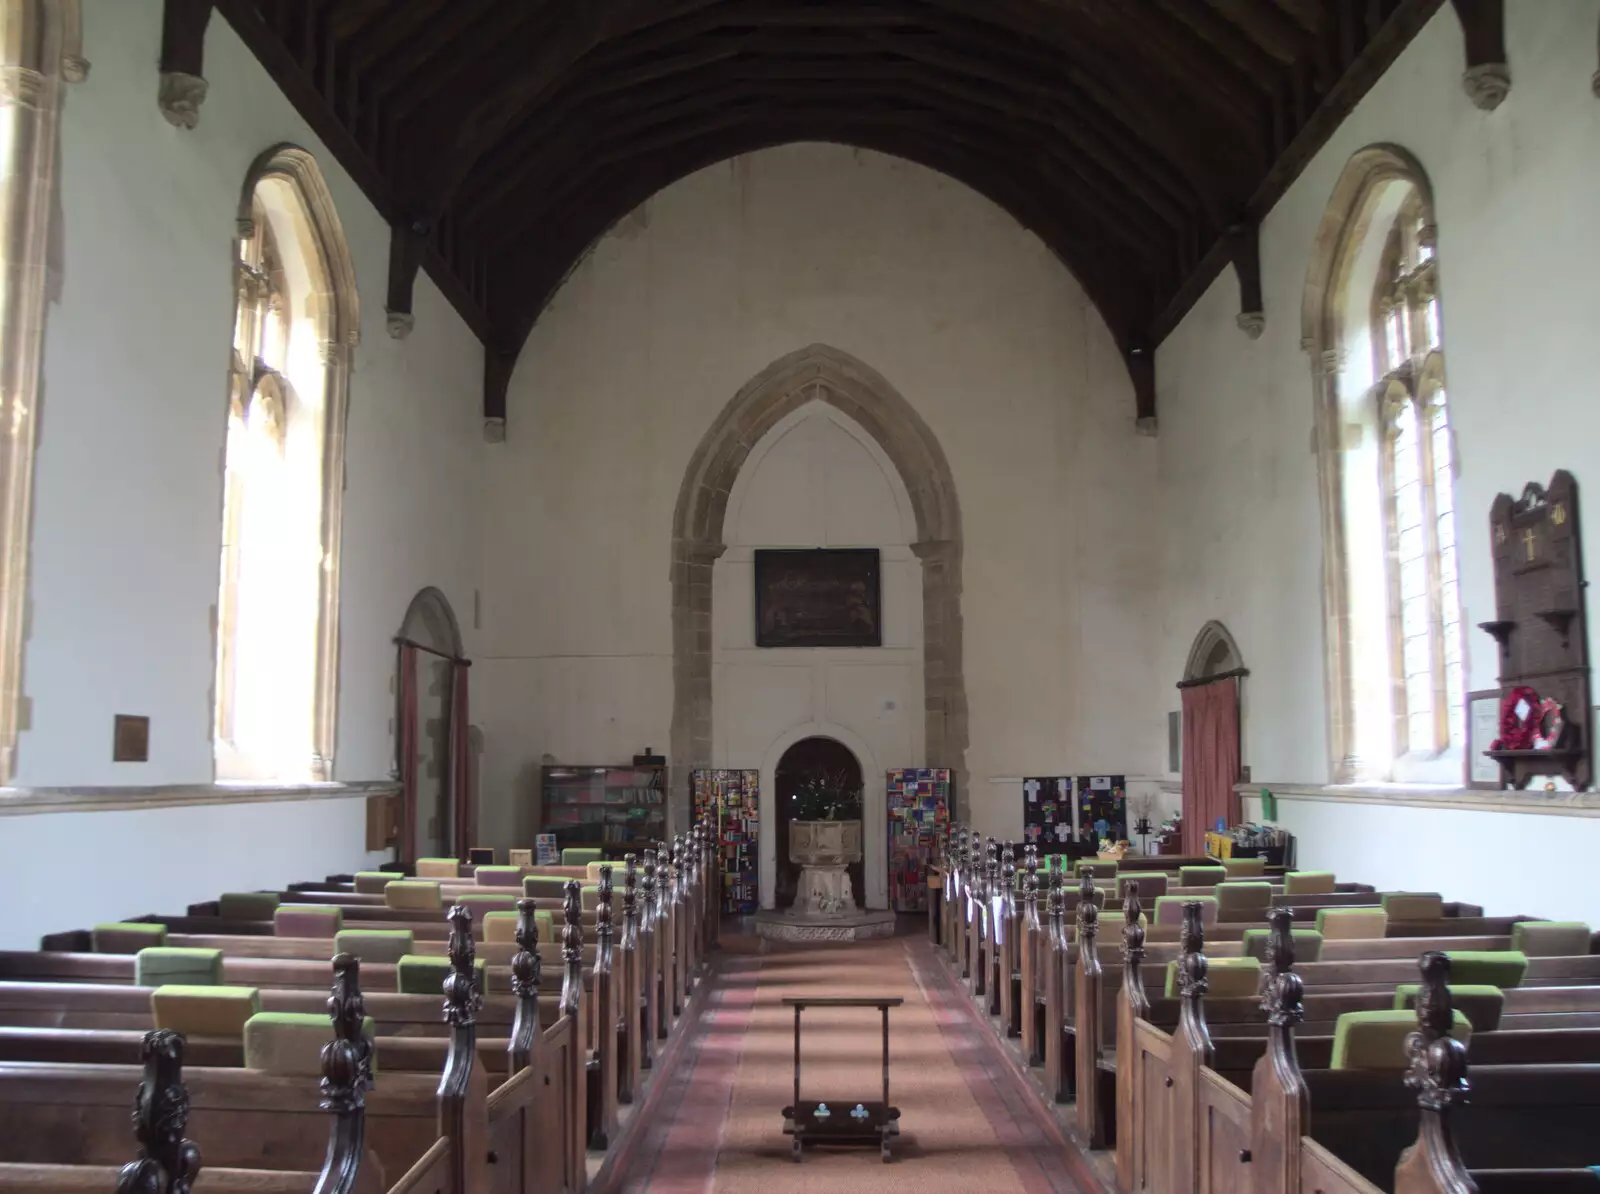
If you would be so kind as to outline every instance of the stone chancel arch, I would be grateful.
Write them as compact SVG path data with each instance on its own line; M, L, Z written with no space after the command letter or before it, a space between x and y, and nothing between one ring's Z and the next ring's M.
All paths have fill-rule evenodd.
M912 548L922 564L925 747L928 765L950 766L957 774L957 794L966 792L967 704L962 664L961 597L962 532L959 507L949 463L927 424L886 379L848 353L822 345L813 345L778 360L744 386L723 409L691 457L674 511L671 585L674 695L671 745L673 764L682 770L709 762L712 755L712 566L725 549L721 530L734 481L754 446L779 422L805 403L821 401L841 411L872 437L899 473L912 506L918 537Z

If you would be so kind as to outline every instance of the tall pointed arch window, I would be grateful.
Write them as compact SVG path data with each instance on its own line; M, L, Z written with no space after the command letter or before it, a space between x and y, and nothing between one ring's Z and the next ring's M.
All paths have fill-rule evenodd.
M1422 212L1419 194L1414 189L1400 206L1379 265L1374 296L1372 342L1381 376L1374 390L1383 442L1381 457L1396 758L1424 758L1460 748L1463 738L1463 674L1453 492L1454 463L1441 346L1433 231Z
M1333 781L1459 783L1462 775L1464 667L1454 508L1455 452L1449 417L1435 226L1427 180L1414 160L1393 146L1373 146L1354 155L1324 215L1307 290L1305 335L1318 385L1317 443L1323 502L1331 760Z
M299 782L331 779L336 699L338 552L348 360L358 324L352 271L332 203L309 155L281 146L258 161L241 201L235 259L235 308L224 465L214 716L215 768L221 781Z

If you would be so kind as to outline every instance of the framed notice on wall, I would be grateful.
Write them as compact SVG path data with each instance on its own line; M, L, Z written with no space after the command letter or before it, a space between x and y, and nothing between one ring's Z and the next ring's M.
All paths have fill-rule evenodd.
M759 549L754 552L756 643L757 647L877 647L882 645L879 553L877 549Z
M1498 689L1473 691L1467 695L1465 761L1465 782L1469 789L1499 790L1505 786L1500 765L1485 753L1499 736L1499 722L1501 693Z

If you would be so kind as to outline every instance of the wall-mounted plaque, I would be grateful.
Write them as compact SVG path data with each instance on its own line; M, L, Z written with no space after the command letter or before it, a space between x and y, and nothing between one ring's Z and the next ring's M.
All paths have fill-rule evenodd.
M876 647L882 645L879 553L877 549L757 549L754 554L757 647Z
M147 762L149 757L149 717L132 715L116 714L114 718L113 753L113 762Z

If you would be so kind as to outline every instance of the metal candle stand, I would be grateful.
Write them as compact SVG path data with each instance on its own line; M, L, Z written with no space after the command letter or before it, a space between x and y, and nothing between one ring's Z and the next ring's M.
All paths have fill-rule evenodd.
M902 997L786 997L783 1004L794 1008L794 1086L793 1105L784 1109L784 1132L792 1137L791 1158L799 1163L805 1142L836 1144L879 1144L882 1159L886 1164L891 1158L891 1139L899 1134L899 1109L889 1105L889 1009L903 1004ZM800 1088L801 1058L801 1013L807 1007L878 1008L882 1015L882 1102L838 1100L833 1102L802 1100Z

